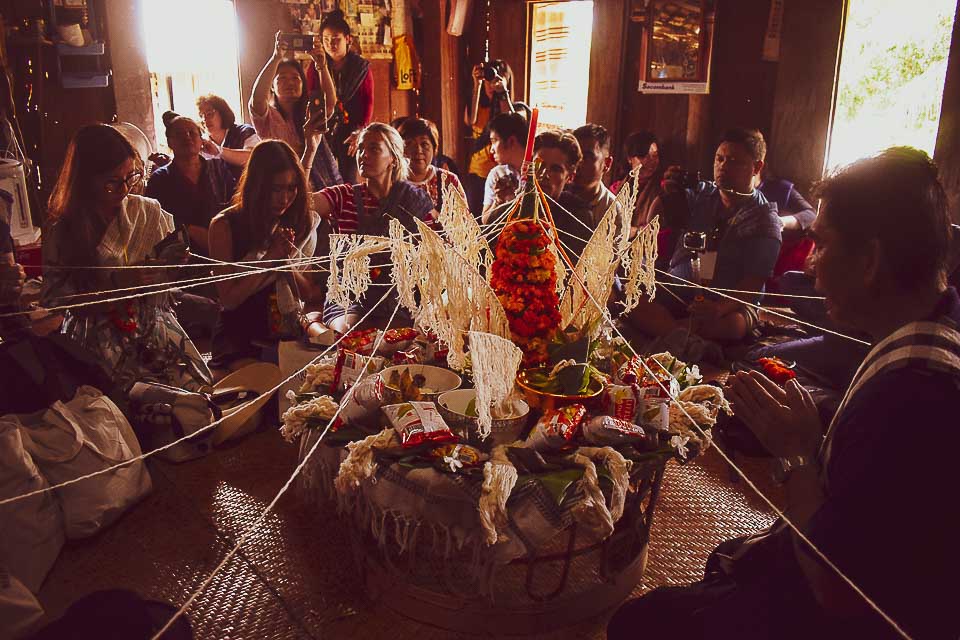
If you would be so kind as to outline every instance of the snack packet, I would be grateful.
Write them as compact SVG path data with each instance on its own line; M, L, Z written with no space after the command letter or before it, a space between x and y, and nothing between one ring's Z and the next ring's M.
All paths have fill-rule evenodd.
M405 350L400 350L393 353L392 360L394 365L407 364L422 364L424 360L422 348L419 344L414 344Z
M352 393L341 402L342 408L339 415L330 429L334 431L347 424L355 424L367 422L373 422L377 411L383 404L384 387L381 375L377 373L362 380L357 384Z
M345 390L362 377L381 371L386 364L386 359L379 356L366 356L347 350L340 350L338 354L333 376L333 382L330 390Z
M468 445L448 443L435 448L428 452L428 457L432 459L436 468L444 472L453 473L480 466L485 457L480 450Z
M578 403L547 412L540 418L531 431L525 442L527 446L538 451L563 448L574 439L586 413L586 408Z
M391 425L400 437L402 446L407 448L416 447L427 443L438 444L456 441L456 437L446 424L433 402L406 402L400 404L388 405L382 408Z
M363 355L370 355L374 344L381 330L375 328L370 328L361 330L353 330L347 333L340 342L340 348L345 350Z
M606 415L593 417L582 425L582 436L588 443L600 446L615 445L641 441L647 436L643 428L631 422Z
M380 349L385 355L389 355L399 351L406 350L412 345L419 334L418 331L412 328L395 328L387 330L384 334L382 344Z

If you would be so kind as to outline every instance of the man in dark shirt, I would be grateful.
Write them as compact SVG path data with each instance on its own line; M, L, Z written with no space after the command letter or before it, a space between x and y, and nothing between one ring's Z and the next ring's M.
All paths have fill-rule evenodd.
M736 374L728 388L735 412L773 455L778 456L786 475L789 520L863 592L858 594L783 521L760 536L724 543L708 562L705 580L687 587L660 590L622 607L610 622L608 638L652 637L660 629L672 629L672 638L899 638L893 622L911 638L958 638L960 623L954 612L960 563L960 523L953 512L960 480L947 459L960 445L956 414L960 399L960 299L945 279L949 248L949 214L936 169L925 153L910 148L895 148L854 164L827 180L818 191L824 204L812 230L817 242L817 289L826 297L831 319L869 334L875 344L855 377L830 427L824 430L809 394L792 380L782 389L759 374Z

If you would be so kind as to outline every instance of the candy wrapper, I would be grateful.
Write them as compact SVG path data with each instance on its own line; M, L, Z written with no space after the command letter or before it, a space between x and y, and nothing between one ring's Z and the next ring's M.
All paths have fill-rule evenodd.
M456 473L480 466L486 457L480 450L468 445L448 443L435 448L428 453L428 457L433 460L435 466L442 471L450 473Z
M670 356L659 355L649 357L642 361L639 356L635 356L626 363L620 367L615 378L616 382L623 385L637 385L643 388L650 388L656 390L652 392L664 398L677 395L680 391L680 385L675 376L683 374L685 364ZM665 359L666 363L661 366ZM650 375L651 371L654 375Z
M378 410L383 405L384 385L380 373L368 377L358 383L351 394L342 401L342 410L331 428L335 431L345 424L358 424L374 422Z
M586 421L582 427L582 436L588 443L600 446L624 444L643 441L646 437L646 433L642 427L626 420L622 420L614 417L604 415L594 417Z
M407 448L416 447L427 443L438 444L456 441L456 437L447 425L432 402L408 402L384 406L382 409L394 429L401 439L402 446Z
M388 355L408 349L419 335L418 331L412 328L393 328L385 332L380 350L383 354Z
M333 376L332 390L346 390L362 377L381 371L387 363L386 359L378 356L366 356L342 349L338 354Z
M420 345L414 344L407 349L394 352L392 356L392 361L394 365L411 364L424 364L424 357L422 349Z
M569 444L574 439L586 413L586 408L578 403L547 412L541 417L531 431L525 445L538 451L561 448Z
M374 344L379 335L380 330L375 328L354 330L347 333L340 342L341 349L356 353L363 355L371 355Z

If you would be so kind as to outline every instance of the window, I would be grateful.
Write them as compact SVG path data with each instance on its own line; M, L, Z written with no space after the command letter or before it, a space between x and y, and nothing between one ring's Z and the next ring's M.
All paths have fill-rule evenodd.
M593 0L572 0L565 2L537 2L531 5L530 22L530 105L539 108L539 123L566 128L575 128L585 123L586 117L593 15Z
M199 96L212 93L223 97L235 112L238 121L242 120L238 59L237 20L232 0L143 0L143 31L146 38L147 62L151 77L154 100L154 113L158 147L165 148L164 128L161 116L166 110L173 110L182 115L198 119L196 100Z
M956 0L849 0L842 50L835 111L827 162L828 169L833 169L895 145L908 145L924 150L932 156L937 135Z

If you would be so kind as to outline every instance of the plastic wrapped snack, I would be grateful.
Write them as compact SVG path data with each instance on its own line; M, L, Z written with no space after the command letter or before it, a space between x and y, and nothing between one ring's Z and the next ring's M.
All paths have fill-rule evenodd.
M428 453L428 457L434 461L434 465L440 470L451 473L455 473L472 468L479 467L485 458L484 454L476 448L462 444L447 443L433 449Z
M456 441L456 437L447 425L432 402L407 402L398 404L384 406L382 410L387 417L391 425L399 436L403 447L415 447L425 444L441 444Z
M375 422L377 412L383 404L384 386L380 373L368 377L358 383L352 393L343 399L341 412L331 429L335 430L346 424L360 424L370 422Z
M411 347L418 336L419 332L412 328L394 328L386 331L383 338L383 342L380 349L386 355L392 354L399 351L403 351Z
M386 364L386 359L378 356L366 356L342 349L338 354L334 375L334 382L332 387L342 390L346 390L362 377L381 371Z
M370 355L374 344L381 330L374 328L359 330L354 330L347 333L340 342L341 349L357 353L363 355Z
M576 435L586 413L585 406L578 404L574 404L547 412L541 417L531 431L526 440L526 446L539 451L561 448L571 443Z
M603 415L591 418L584 423L582 429L582 436L588 443L601 446L631 443L643 441L647 436L643 428L631 422L610 416Z

